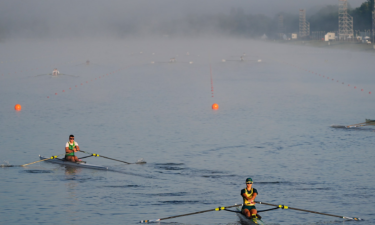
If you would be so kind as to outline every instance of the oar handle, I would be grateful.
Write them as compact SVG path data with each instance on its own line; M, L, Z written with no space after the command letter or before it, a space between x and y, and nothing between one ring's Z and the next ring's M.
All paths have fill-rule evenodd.
M94 156L92 155L88 155L90 156L85 156L78 159L82 159Z

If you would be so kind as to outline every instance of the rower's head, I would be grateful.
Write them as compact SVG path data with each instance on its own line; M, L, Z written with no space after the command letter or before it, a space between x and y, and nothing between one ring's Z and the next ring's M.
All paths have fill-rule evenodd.
M246 184L247 186L251 186L253 183L253 182L252 178L247 178L246 180Z
M72 133L69 137L69 141L73 142L74 140L74 135Z

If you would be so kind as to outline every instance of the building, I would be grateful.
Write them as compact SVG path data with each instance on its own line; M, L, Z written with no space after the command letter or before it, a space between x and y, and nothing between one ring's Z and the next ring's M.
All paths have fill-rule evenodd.
M346 40L354 38L353 25L353 17L348 14L348 9L347 0L339 0L339 28L338 35L340 40Z
M336 38L335 33L331 32L329 32L324 36L324 40L327 41L335 40Z
M299 12L299 38L308 38L310 35L310 23L306 21L306 11L304 9L300 9Z

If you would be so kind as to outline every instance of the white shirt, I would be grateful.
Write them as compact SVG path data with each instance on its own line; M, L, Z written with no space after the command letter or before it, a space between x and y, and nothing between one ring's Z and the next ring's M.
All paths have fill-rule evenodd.
M66 147L70 147L69 146L70 141L69 140L66 144ZM78 143L74 141L75 146L79 146Z
M59 71L57 70L53 70L52 75L59 75Z

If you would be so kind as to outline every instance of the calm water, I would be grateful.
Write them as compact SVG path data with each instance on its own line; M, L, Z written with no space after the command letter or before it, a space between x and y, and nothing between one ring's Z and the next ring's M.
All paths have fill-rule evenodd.
M375 224L375 151L375 129L370 127L358 129L334 129L329 126L333 124L347 125L364 122L365 118L375 119L375 78L373 70L374 54L284 45L255 41L222 39L218 40L200 40L76 41L34 42L16 41L0 43L0 122L1 164L20 165L38 160L38 154L48 156L62 154L69 134L74 134L82 150L134 163L142 157L148 163L144 165L127 165L101 158L88 158L87 162L110 167L110 171L70 168L44 162L31 165L26 168L0 168L0 224L137 224L140 220L161 218L241 203L240 190L245 187L244 181L248 176L253 178L259 201L339 215L367 219L360 224ZM266 224L356 224L338 218L282 209L262 213ZM202 214L166 220L164 224L240 224L236 214L228 212L210 212ZM47 75L56 67L61 73L78 76L61 76L54 78ZM210 63L212 67L214 92L212 97L210 79ZM18 103L22 105L22 111L16 112L13 106ZM221 108L213 112L211 106L215 101ZM258 210L272 208L258 204ZM246 52L245 62L237 61ZM176 63L168 63L171 57L176 57ZM85 65L86 60L90 60L90 65Z

